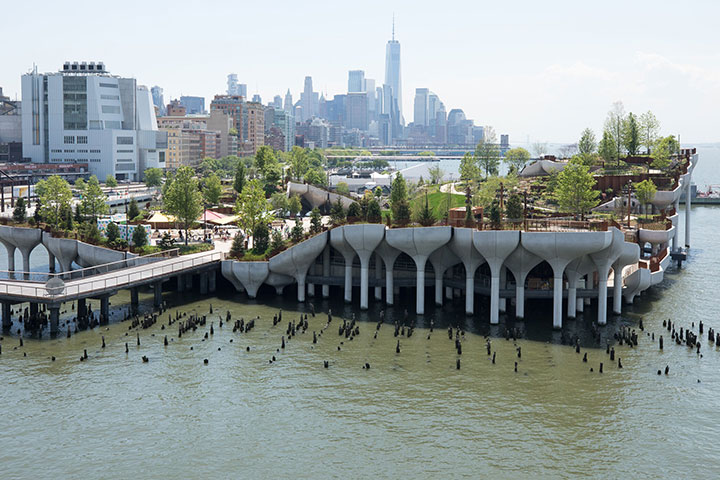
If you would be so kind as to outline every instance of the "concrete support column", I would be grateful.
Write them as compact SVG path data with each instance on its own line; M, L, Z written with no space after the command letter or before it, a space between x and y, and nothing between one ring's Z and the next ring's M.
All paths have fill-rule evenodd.
M491 301L490 324L499 324L499 300L500 278L499 272L493 269L491 277Z
M576 312L582 313L584 310L585 302L583 298L577 298L576 303ZM581 277L578 281L578 287L584 289L586 284L585 280L586 279Z
M305 282L306 278L306 272L302 273L298 273L297 278L297 298L298 302L305 302L306 296L306 286Z
M466 301L465 310L467 315L472 315L474 312L474 297L475 293L474 286L474 269L471 273L469 270L466 270L466 282L465 291Z
M185 279L183 275L181 274L176 277L177 285L177 291L180 292L184 292L185 290Z
M109 321L109 296L105 296L100 298L100 308L101 320L105 322Z
M524 286L525 280L524 278L519 281L516 278L516 318L524 318L524 307L525 303L524 296L525 287Z
M216 271L212 271L208 273L208 289L210 293L214 293L216 290Z
M8 329L12 326L11 309L11 304L8 302L2 302L2 329Z
M352 303L352 258L349 262L346 258L345 262L344 273L344 299L345 303Z
M378 286L374 287L374 294L375 300L382 300L382 287L378 285L380 285L382 278L382 260L378 254L374 254L375 263L374 268L375 279Z
M21 249L21 253L23 261L23 271L26 272L30 272L30 258L31 250L27 249ZM30 274L26 273L23 275L25 279L29 279L29 275Z
M368 266L369 260L368 258L365 262L361 256L361 283L360 304L360 308L364 310L368 309L369 295L369 264Z
M671 251L674 252L678 251L679 235L679 228L677 227L676 226L672 240L672 247ZM679 214L679 197L674 204L674 207L676 214Z
M554 272L553 291L553 328L558 329L562 329L562 293L563 287L562 283L563 281L562 270L560 273Z
M688 175L687 181L687 185L685 195L685 243L685 247L688 248L690 247L690 228L691 206L691 183Z
M307 295L310 297L314 297L315 295L315 284L311 283L310 282L307 286Z
M48 250L49 266L49 272L51 273L55 273L56 271L56 259L54 255L50 252Z
M392 265L388 266L386 263L386 305L394 305L394 286L393 269Z
M9 271L15 271L15 257L16 247L9 243L3 241L2 243L6 249L8 260L8 267L7 267Z
M607 322L607 272L599 272L600 276L598 284L598 325L605 325Z
M199 281L200 285L199 286L199 290L201 295L207 295L208 291L208 277L207 272L204 272L199 275Z
M425 267L428 257L425 255L415 255L413 258L417 266L416 293L416 310L417 314L424 314L424 307L425 299L424 295L425 285Z
M450 300L454 299L453 298L453 291L452 287L445 286L445 299Z
M500 289L506 289L507 278L506 280L507 275L505 266L501 266L500 271ZM506 313L507 298L499 298L499 312Z
M613 292L613 312L616 314L621 314L622 306L622 281L622 267L617 267L617 265L614 269L613 276L614 283Z
M78 318L85 317L87 314L87 306L86 299L82 298L84 299L78 299L77 304L77 314Z
M590 289L590 290L594 288L594 273L588 273L586 277L586 289ZM585 305L590 305L591 301L592 300L588 297L587 296L584 300Z
M323 251L323 262L322 266L323 270L323 277L327 279L330 275L330 247L328 244ZM330 290L330 285L322 285L322 298L329 298Z
M568 318L576 318L577 296L577 279L572 275L568 280L567 310L567 314Z
M193 276L192 274L189 274L185 275L185 287L187 290L192 291L193 287Z
M162 282L156 282L153 284L154 296L154 308L158 308L162 306Z
M59 331L59 323L60 305L51 305L50 308L49 322L50 324L50 333L55 334Z
M435 304L439 306L443 305L443 280L444 272L435 271Z
M34 316L38 314L39 310L39 305L36 303L30 303L29 308L29 312L31 316Z

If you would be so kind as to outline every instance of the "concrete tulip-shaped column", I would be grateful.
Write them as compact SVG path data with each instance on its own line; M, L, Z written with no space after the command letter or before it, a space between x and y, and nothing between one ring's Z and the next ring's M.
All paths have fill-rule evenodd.
M401 252L388 244L386 240L383 240L375 250L376 255L379 255L382 259L385 266L386 280L386 305L393 305L394 301L394 281L393 270L395 261Z
M347 242L344 235L344 227L340 227L330 230L330 245L343 255L345 268L344 269L344 299L346 303L350 303L352 300L352 269L354 258L356 254L354 250Z
M54 256L58 261L61 268L61 272L69 272L72 268L72 264L77 257L78 247L78 240L59 238L54 238L48 233L44 232L42 236L42 242L50 254Z
M231 281L237 287L238 282L244 288L247 293L249 298L254 299L260 286L264 283L269 274L269 263L266 261L255 261L251 262L235 261L223 261L221 271L224 277ZM229 264L228 269L225 264Z
M500 278L500 270L505 260L517 247L520 241L520 235L519 231L475 231L473 234L473 244L480 254L484 257L490 268L491 272L491 300L490 323L495 324L499 323L499 300Z
M428 258L434 251L447 243L450 239L452 235L452 227L424 227L422 228L404 228L387 230L386 235L386 242L391 246L409 255L414 261L417 267L416 294L416 312L424 315L425 266Z
M467 315L472 315L474 312L474 300L475 290L474 279L476 270L485 260L475 247L473 241L473 229L469 228L453 228L453 236L449 244L451 250L460 260L465 268L466 278L466 285L465 289L466 297L466 301L465 310Z
M606 248L598 252L589 254L597 268L599 281L598 284L598 324L603 325L607 324L607 305L608 301L607 294L607 282L611 266L623 252L624 234L618 229L614 227L610 228L611 240L611 244Z
M382 259L379 254L375 253L374 256L374 271L375 275L376 285L374 289L374 296L376 300L382 300L382 288L380 285L382 277Z
M608 247L612 240L611 232L523 232L521 241L524 248L548 262L553 269L554 278L553 305L553 327L557 329L562 328L562 292L563 274L566 266L573 260L581 256L596 252Z
M624 242L622 246L622 252L616 261L612 265L614 277L613 298L613 312L616 314L621 314L622 304L622 297L623 283L622 272L624 267L633 264L637 264L640 254L640 246L634 243Z
M6 250L7 254L8 261L7 263L8 267L8 271L15 271L15 257L16 247L12 244L7 241L0 239L0 243L2 243Z
M370 258L373 252L384 238L385 234L385 226L381 224L360 224L358 225L349 225L342 227L345 242L353 248L359 257L361 265L361 280L360 309L368 309L369 283L369 272ZM331 230L331 244L332 242L332 233L337 229Z
M443 277L448 268L460 262L460 259L448 248L439 248L429 256L429 260L432 264L435 275L435 303L439 306L443 304Z
M515 279L516 287L516 312L515 314L517 318L524 318L524 308L525 304L524 297L525 283L527 276L532 269L542 262L541 258L525 249L522 245L518 245L516 249L505 259L505 266L510 269Z
M584 254L583 256L573 260L569 263L565 269L565 274L568 280L567 311L567 318L575 318L578 304L577 299L577 289L578 283L583 276L594 272L596 267L591 258Z
M330 246L326 245L323 251L322 270L324 278L329 278L331 273L330 254ZM322 289L322 294L323 298L329 298L330 290L330 286L326 284L323 284Z
M321 254L328 241L328 236L327 232L323 232L296 245L295 245L271 258L269 262L269 268L270 272L290 276L295 278L298 284L298 302L305 302L305 280L309 267L314 263L316 258Z
M41 243L41 239L42 231L38 229L4 226L0 226L0 239L4 243L8 243L14 246L21 251L23 262L23 272L30 272L30 255L33 249ZM26 278L29 275L25 274Z

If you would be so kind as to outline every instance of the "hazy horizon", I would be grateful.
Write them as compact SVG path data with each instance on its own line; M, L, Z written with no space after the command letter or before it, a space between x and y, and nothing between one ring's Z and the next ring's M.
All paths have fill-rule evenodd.
M720 141L715 119L720 101L720 54L713 24L720 15L720 4L698 0L683 3L610 0L592 8L575 2L557 0L536 4L527 0L480 6L473 2L458 1L444 4L441 10L426 0L408 4L370 0L360 8L321 2L227 5L221 2L141 2L134 0L100 7L84 0L69 6L43 0L38 4L8 4L4 8L6 39L17 39L4 51L0 85L7 96L20 98L20 77L36 64L40 72L58 71L64 61L103 61L112 74L137 78L139 84L164 88L166 102L181 95L205 96L207 109L213 95L225 92L227 74L236 72L240 83L247 83L249 97L258 92L265 104L290 89L297 102L306 75L312 76L315 90L330 96L346 92L348 70L361 69L380 86L384 78L385 43L390 39L393 11L396 17L396 38L402 45L403 111L407 123L412 121L414 88L425 87L435 92L449 109L460 108L478 125L492 125L498 133L510 133L511 144L539 141L573 143L587 126L599 135L610 104L620 99L626 110L641 113L651 109L661 122L663 134L679 134L683 143L710 143Z

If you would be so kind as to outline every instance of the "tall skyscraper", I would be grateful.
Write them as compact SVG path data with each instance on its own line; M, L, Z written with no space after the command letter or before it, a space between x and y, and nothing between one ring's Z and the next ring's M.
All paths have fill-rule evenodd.
M229 74L227 78L227 95L237 96L241 96L245 99L247 99L247 85L238 83L238 79L237 74Z
M300 104L302 108L302 116L299 121L304 121L312 118L318 115L319 105L319 93L313 91L312 77L306 75L304 83L304 90L301 94L301 99Z
M283 108L283 101L281 96L279 95L275 95L273 101L272 105L275 109L282 110Z
M387 43L386 50L385 77L385 84L390 86L392 90L392 95L396 101L399 115L400 124L404 125L404 121L402 112L401 57L401 51L400 44L395 38L394 17L393 24L392 39Z
M416 126L428 126L428 105L429 89L425 88L416 88L414 103L414 117L413 121Z
M91 174L103 179L110 174L120 180L140 180L145 169L151 167L165 168L165 137L159 133L150 90L137 84L135 79L111 75L102 63L66 62L59 72L40 74L36 70L22 76L22 128L23 156L35 163L86 163Z
M162 87L156 86L151 87L151 93L153 101L154 106L158 108L159 115L165 115L165 107L163 91Z
M188 96L180 96L180 102L186 109L186 114L205 114L205 101L204 97Z
M348 93L352 93L363 92L366 90L365 85L365 72L362 70L350 70L348 77Z
M284 99L284 110L288 113L292 115L294 110L292 96L289 89L288 89Z

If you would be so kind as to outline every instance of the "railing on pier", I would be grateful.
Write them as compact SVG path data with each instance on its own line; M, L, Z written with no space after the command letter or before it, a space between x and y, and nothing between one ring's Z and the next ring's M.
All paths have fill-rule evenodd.
M224 253L216 250L192 255L170 258L164 257L163 263L155 262L143 264L141 263L131 267L99 274L92 277L73 279L65 284L57 274L45 284L28 280L0 281L0 294L56 300L60 301L61 297L69 297L114 289L127 288L133 284L144 281L152 281L153 278L168 275L199 266L224 260Z

